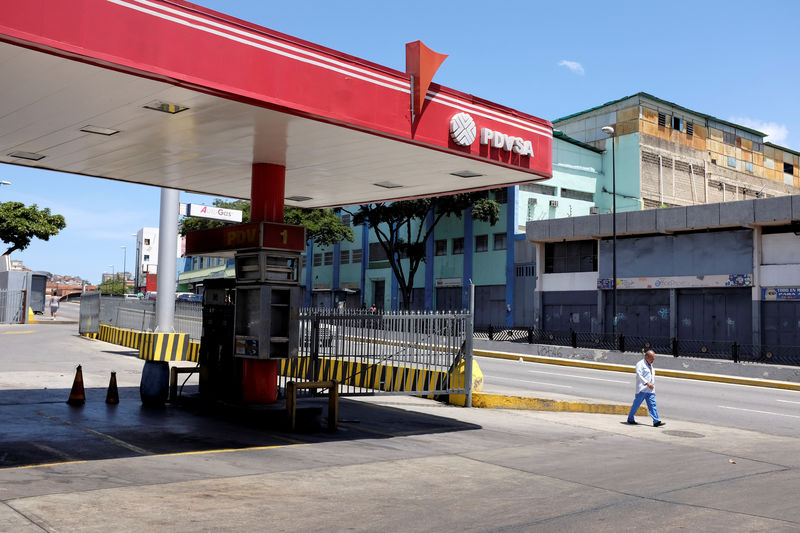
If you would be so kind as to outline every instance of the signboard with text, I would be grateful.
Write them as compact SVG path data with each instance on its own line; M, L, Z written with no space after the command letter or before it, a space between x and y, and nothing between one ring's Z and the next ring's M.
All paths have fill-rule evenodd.
M262 222L233 225L210 229L191 232L186 235L186 248L185 255L189 256L198 255L210 255L215 253L257 248L263 248L296 251L301 252L305 247L305 227L280 223Z

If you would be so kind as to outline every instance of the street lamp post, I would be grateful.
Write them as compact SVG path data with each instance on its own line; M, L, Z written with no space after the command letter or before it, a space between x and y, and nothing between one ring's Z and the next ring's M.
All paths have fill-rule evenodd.
M124 255L123 262L123 271L122 276L123 288L122 293L125 294L126 292L127 287L126 280L126 263L127 249L125 245L120 246L123 250Z
M135 238L134 243L135 241L134 251L135 249L135 260L134 283L134 292L137 293L139 292L138 283L138 276L139 266L141 263L139 260L138 234L129 234Z
M616 190L615 167L615 137L614 139L615 129L611 126L606 126L600 129L611 137L612 149L612 243L612 274L613 278L612 295L612 332L616 339L617 327L617 267L616 244L617 237L616 226Z

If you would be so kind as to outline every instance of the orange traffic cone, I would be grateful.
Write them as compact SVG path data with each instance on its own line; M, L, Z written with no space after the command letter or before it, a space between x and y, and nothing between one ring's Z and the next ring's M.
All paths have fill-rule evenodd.
M70 395L67 401L69 405L79 406L84 404L86 399L83 381L81 365L78 365Z
M112 371L106 399L106 404L119 404L119 397L117 384L116 377L116 372Z

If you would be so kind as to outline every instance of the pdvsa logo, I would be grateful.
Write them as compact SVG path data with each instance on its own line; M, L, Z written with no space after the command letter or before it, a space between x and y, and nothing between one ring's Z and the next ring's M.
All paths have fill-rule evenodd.
M534 156L532 142L523 138L510 135L486 128L481 128L480 133L480 144L485 145L524 156ZM469 146L475 141L477 134L477 128L474 119L467 113L461 112L456 114L451 118L450 125L450 136L454 143L460 146Z

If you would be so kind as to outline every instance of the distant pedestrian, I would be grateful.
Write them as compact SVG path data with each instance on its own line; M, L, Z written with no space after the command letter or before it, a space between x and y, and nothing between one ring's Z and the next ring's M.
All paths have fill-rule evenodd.
M52 318L54 319L56 318L59 307L59 301L55 291L54 291L51 296L50 301L50 309Z
M376 313L377 310L375 305L374 303L370 306L369 311L372 313Z
M657 427L665 425L665 422L661 421L658 414L654 389L655 372L652 366L655 359L655 354L653 350L649 350L644 354L644 358L637 363L635 368L636 374L636 394L627 419L627 424L637 424L634 418L636 412L643 401L646 402L649 414L653 420L653 425Z

